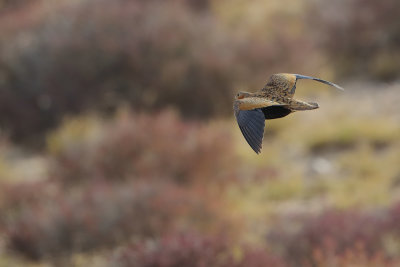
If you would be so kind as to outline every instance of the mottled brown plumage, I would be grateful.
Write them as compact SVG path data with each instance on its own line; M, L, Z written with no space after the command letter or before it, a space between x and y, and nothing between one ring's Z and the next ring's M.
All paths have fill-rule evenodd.
M234 112L240 129L247 142L257 154L261 152L262 142L265 124L265 120L280 118L284 117L295 111L318 109L318 103L300 101L293 98L296 88L296 83L298 79L309 79L321 82L342 90L344 89L333 83L313 77L294 74L280 73L282 74L273 74L269 79L265 86L259 91L254 93L244 92L240 92L236 95L234 103Z

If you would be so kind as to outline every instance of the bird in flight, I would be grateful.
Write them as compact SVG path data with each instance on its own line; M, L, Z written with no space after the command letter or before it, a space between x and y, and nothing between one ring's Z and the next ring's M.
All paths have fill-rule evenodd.
M311 110L319 107L317 103L300 101L293 98L296 88L296 83L298 79L311 79L337 88L343 91L343 88L331 82L316 78L297 74L279 73L281 74L273 74L269 79L265 86L260 90L254 93L244 92L240 92L235 96L234 107L234 113L240 129L244 137L250 146L257 154L261 152L265 124L265 120L275 119L284 117L295 111Z

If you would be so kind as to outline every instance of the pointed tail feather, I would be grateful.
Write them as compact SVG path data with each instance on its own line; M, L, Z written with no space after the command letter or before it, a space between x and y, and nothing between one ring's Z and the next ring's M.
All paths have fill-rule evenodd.
M289 106L289 107L291 110L300 111L307 110L311 110L319 108L319 106L317 103L311 102L306 102L298 100L292 100L292 101Z

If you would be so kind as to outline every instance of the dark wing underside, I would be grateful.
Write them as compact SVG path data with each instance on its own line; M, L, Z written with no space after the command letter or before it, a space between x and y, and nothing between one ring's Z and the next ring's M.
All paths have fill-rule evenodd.
M265 119L265 115L261 109L255 109L253 110L243 110L239 111L236 115L237 122L242 133L248 143L251 147L257 154L261 152L263 136L264 135Z
M290 114L292 111L284 106L270 106L261 109L263 113L266 120L281 118L286 116Z

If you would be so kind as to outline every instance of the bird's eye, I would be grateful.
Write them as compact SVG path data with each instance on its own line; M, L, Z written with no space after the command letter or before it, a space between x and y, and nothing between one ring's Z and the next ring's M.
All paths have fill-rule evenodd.
M236 96L237 99L243 99L244 97L245 96L241 93L238 93Z

